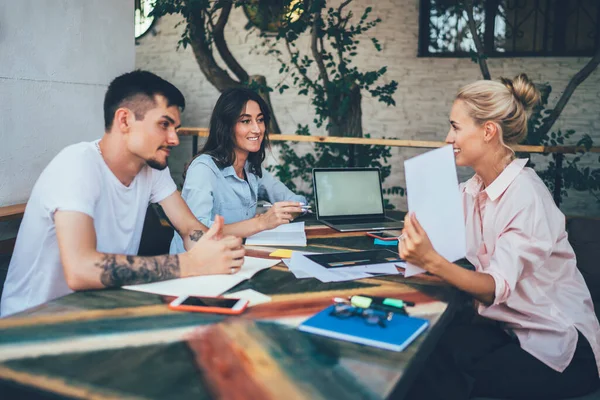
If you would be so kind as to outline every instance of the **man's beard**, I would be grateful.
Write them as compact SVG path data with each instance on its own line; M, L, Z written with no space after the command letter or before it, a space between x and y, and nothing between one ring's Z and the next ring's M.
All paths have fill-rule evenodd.
M147 165L152 168L160 171L164 170L168 165L168 158L167 156L164 163L162 163L155 159L150 159L146 161Z

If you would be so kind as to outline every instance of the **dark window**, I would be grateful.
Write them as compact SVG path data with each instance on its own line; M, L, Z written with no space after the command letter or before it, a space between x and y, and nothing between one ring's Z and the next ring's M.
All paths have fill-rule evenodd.
M595 48L600 45L600 0L474 0L474 18L487 55L498 57L523 56L592 56ZM469 29L463 0L421 0L420 21L419 56L470 56L475 49L471 33Z

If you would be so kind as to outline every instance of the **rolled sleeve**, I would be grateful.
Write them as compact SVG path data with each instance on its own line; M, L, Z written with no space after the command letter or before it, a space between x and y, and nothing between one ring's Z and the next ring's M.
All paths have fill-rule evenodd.
M285 186L282 182L277 179L264 168L262 168L262 176L259 180L258 197L267 199L271 202L286 201L295 201L307 204L307 199L303 196L297 195Z
M535 205L522 210L515 216L501 233L496 242L494 252L490 260L489 266L480 272L491 275L495 282L495 294L494 305L505 303L514 290L519 280L530 275L538 268L544 264L551 254L554 242L551 231L543 212L539 212Z
M214 173L209 166L202 163L196 163L191 165L187 173L182 193L183 198L194 215L201 223L208 227L212 226L214 219L214 192L216 185L216 178Z
M150 203L159 203L166 198L172 194L178 189L172 178L168 167L163 170L152 169L152 187L150 199Z

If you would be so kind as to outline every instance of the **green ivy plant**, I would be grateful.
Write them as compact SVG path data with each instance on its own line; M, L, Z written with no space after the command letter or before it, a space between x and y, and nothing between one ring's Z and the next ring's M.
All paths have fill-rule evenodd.
M353 62L359 51L361 40L368 41L378 52L383 50L377 38L368 36L369 31L382 21L372 17L372 7L367 7L357 16L345 9L353 0L347 0L333 7L329 7L326 0L302 0L289 2L289 12L283 16L275 37L263 33L262 49L266 48L265 54L275 56L280 63L279 72L282 78L275 88L282 93L295 87L299 95L308 96L315 111L314 123L317 128L324 127L330 136L371 137L362 130L361 92L365 92L388 106L396 106L393 96L398 86L397 81L381 82L388 69L384 65L374 70L360 70ZM314 144L309 152L299 157L294 146L287 143L277 143L281 150L281 164L271 168L275 175L292 190L299 191L294 181L300 180L312 189L312 167L380 167L382 183L391 173L391 167L388 163L391 153L390 148L383 146L332 144ZM404 187L394 186L384 190L386 208L393 208L388 196L405 194ZM297 44L300 38L309 35L311 40L311 51L304 54ZM298 126L298 135L310 135L308 126ZM312 193L302 193L311 197Z
M387 72L386 65L372 71L361 71L353 64L353 60L358 54L358 47L361 41L369 31L381 22L381 18L371 18L372 7L367 7L355 23L352 11L344 12L343 8L352 1L346 1L339 8L327 7L327 0L314 0L296 2L289 15L293 15L294 11L302 16L296 20L287 20L281 25L275 41L264 41L268 46L266 53L275 55L281 64L279 72L289 78L277 84L280 94L289 88L287 82L298 88L298 94L310 97L316 112L315 125L320 128L324 123L332 136L361 136L362 131L355 134L350 133L356 128L348 125L349 115L353 110L355 100L360 102L360 91L364 90L379 101L387 105L396 105L393 96L399 84L394 80L383 84L376 84ZM302 53L296 43L305 32L312 36L311 56ZM377 38L371 37L370 42L379 53L382 48ZM286 58L276 45L283 42L290 56ZM311 76L310 70L318 70L317 76Z
M557 176L560 176L560 202L564 197L568 197L568 190L572 189L578 191L587 192L600 202L600 168L583 167L580 163L585 151L580 151L576 154L565 154L562 164L562 173L557 175L558 169L557 160L559 156L555 153L544 155L551 158L545 169L536 168L536 164L531 161L531 154L524 154L530 158L530 166L534 168L551 192L554 193ZM560 146L577 141L575 146L584 148L588 151L593 145L593 141L589 134L584 134L579 137L574 130L551 132L542 135L539 129L545 122L552 110L546 108L549 96L552 89L550 85L546 83L541 91L541 102L535 107L528 124L528 136L522 144L529 145ZM600 156L597 160L600 164Z

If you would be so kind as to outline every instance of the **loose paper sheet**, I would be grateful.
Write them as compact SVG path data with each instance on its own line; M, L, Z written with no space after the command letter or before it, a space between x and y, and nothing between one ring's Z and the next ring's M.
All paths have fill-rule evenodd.
M248 245L260 245L283 246L306 246L307 242L304 222L295 222L297 223L284 224L273 229L260 232L247 238L245 244Z
M279 263L279 260L265 259L250 257L245 257L243 266L240 272L232 275L218 275L200 276L176 279L146 284L125 286L124 289L151 293L168 296L182 296L186 295L205 296L211 297L218 296L247 279L249 279L258 272L271 267Z
M453 147L449 145L425 153L405 161L405 171L407 190L407 200L409 212L414 212L420 224L426 232L435 250L451 263L466 256L465 223L461 197L459 190ZM407 262L405 276L408 277L426 271Z
M337 282L361 279L371 277L371 274L361 271L349 271L348 268L338 268L335 270L331 270L323 267L319 264L309 259L299 252L293 252L292 257L289 264L286 263L292 272L298 277L297 273L318 279L323 282ZM395 267L394 270L398 273Z

